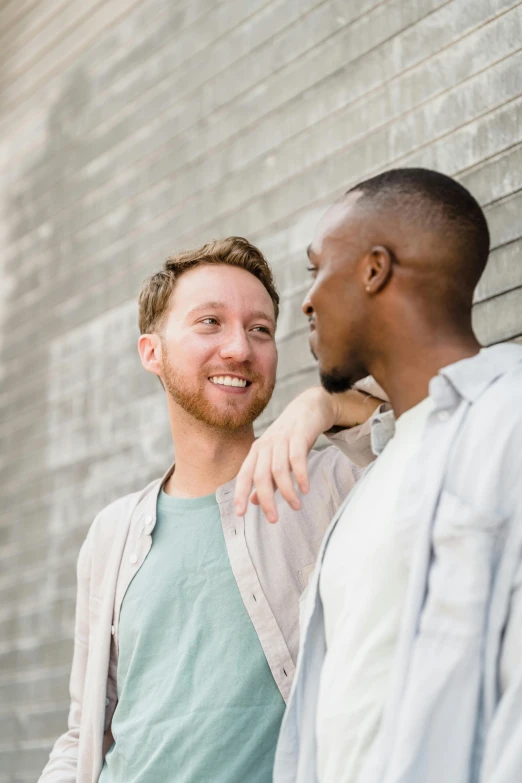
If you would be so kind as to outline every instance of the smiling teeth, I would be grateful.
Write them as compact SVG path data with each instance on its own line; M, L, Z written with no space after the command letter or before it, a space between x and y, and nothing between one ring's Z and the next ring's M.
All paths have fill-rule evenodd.
M246 380L233 377L229 376L215 376L209 379L212 383L228 386L241 387L245 388L247 384Z

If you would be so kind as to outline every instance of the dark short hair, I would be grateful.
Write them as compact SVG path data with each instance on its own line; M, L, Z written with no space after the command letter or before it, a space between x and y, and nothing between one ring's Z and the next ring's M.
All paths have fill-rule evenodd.
M426 228L440 233L448 243L454 246L469 272L470 283L475 285L486 264L490 247L490 234L484 213L479 204L469 191L454 179L439 172L422 168L400 168L386 171L357 184L346 193L362 192L362 199L357 203L363 205L368 200L372 205L399 210L402 214Z
M151 333L161 328L167 316L169 304L176 282L183 273L198 266L219 264L233 266L244 269L254 275L264 286L273 302L276 321L279 313L279 298L270 266L260 250L242 237L233 236L208 243L197 249L183 251L166 259L161 270L144 281L139 297L139 328L141 334Z

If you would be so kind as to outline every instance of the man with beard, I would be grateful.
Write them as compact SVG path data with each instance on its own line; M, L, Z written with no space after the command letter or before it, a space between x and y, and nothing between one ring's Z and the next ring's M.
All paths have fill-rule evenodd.
M387 171L352 188L322 219L308 251L314 281L302 307L312 326L310 339L326 390L340 392L370 372L388 393L396 419L375 429L374 447L379 456L340 510L325 537L305 603L297 672L276 755L274 783L511 783L522 780L522 415L522 346L506 343L482 349L474 334L471 317L473 292L489 257L489 232L482 209L468 191L449 177L422 168ZM277 438L278 422L254 450L269 465L271 449L289 451L288 443ZM267 470L258 499L270 508L271 474ZM255 459L248 458L246 472L256 471ZM241 475L242 487L249 487L249 476Z
M299 598L313 566L323 533L331 517L361 471L335 447L313 454L308 461L311 488L295 515L281 502L281 526L268 526L257 506L238 516L234 507L234 479L254 440L253 423L266 406L274 389L277 358L275 332L279 300L269 268L261 253L244 239L232 237L168 259L163 269L144 283L140 297L140 355L144 368L159 377L165 390L177 463L143 490L114 502L95 519L79 556L77 611L68 732L58 739L40 782L146 783L174 780L178 783L270 783L279 725L293 678L298 641ZM327 429L335 425L361 425L379 402L355 391L334 399L320 388L309 392L296 406L313 403L312 429L320 419ZM359 462L367 462L368 440L358 427L333 437L350 448Z

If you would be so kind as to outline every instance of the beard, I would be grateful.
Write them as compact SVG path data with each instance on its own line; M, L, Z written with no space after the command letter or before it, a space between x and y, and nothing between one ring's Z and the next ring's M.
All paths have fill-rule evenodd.
M369 372L364 366L355 363L341 370L338 366L328 371L323 370L319 366L321 384L326 391L331 394L335 394L342 393L350 389L359 381L368 376Z
M358 379L351 373L344 372L337 368L335 368L327 372L320 369L320 382L323 387L328 393L333 394L342 393L351 388ZM312 345L310 345L311 352L315 360L318 361L319 359Z
M351 388L357 379L352 377L353 376L343 374L340 370L335 369L329 372L320 372L320 380L321 384L327 392L331 394L342 393Z
M312 340L310 340L310 350L315 360L319 362L319 369L320 383L327 392L331 394L337 394L345 392L350 389L360 380L370 374L361 365L355 362L351 361L350 366L342 370L337 366L328 371L321 369L320 357L313 347Z
M352 378L351 374L345 373L337 368L335 368L328 372L320 370L320 382L324 389L331 394L344 392L351 388L357 379ZM312 342L310 342L310 350L314 359L319 362L319 357L314 349Z
M162 356L163 383L169 395L186 413L211 428L222 432L238 432L255 421L266 407L272 396L275 380L268 384L263 385L263 377L244 367L228 367L228 373L246 376L255 384L256 393L250 393L251 400L246 407L240 396L233 395L223 397L223 405L219 406L205 398L204 386L213 375L226 375L222 368L215 372L211 370L198 381L185 375L173 367L164 348Z

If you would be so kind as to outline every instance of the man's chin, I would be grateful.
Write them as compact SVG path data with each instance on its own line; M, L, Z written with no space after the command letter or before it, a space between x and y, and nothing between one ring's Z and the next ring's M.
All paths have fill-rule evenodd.
M331 394L346 392L353 384L351 378L337 370L334 370L330 372L320 372L320 380L321 384L326 391Z
M239 432L251 426L263 411L270 400L273 390L273 383L270 387L249 388L249 395L219 393L209 388L211 386L205 378L197 387L179 373L174 372L167 361L165 361L163 379L166 391L174 402L195 420L205 424L211 429L223 432Z
M353 387L355 383L369 374L364 370L357 371L349 370L342 370L338 368L334 368L328 371L324 370L320 367L320 381L325 390L331 394L342 393Z
M256 417L253 417L250 410L242 411L227 411L221 412L218 410L207 410L203 411L199 418L211 428L225 432L239 432L252 425Z
M344 392L351 388L359 380L369 373L364 373L360 374L351 370L342 370L337 367L326 369L322 363L320 355L314 346L314 333L312 333L309 340L310 349L313 356L319 364L319 372L321 384L326 391L331 394Z
M178 400L189 414L212 429L226 433L240 432L252 426L268 404L271 396L271 394L257 395L247 403L239 397L232 397L218 404L214 401L202 396L189 399Z

